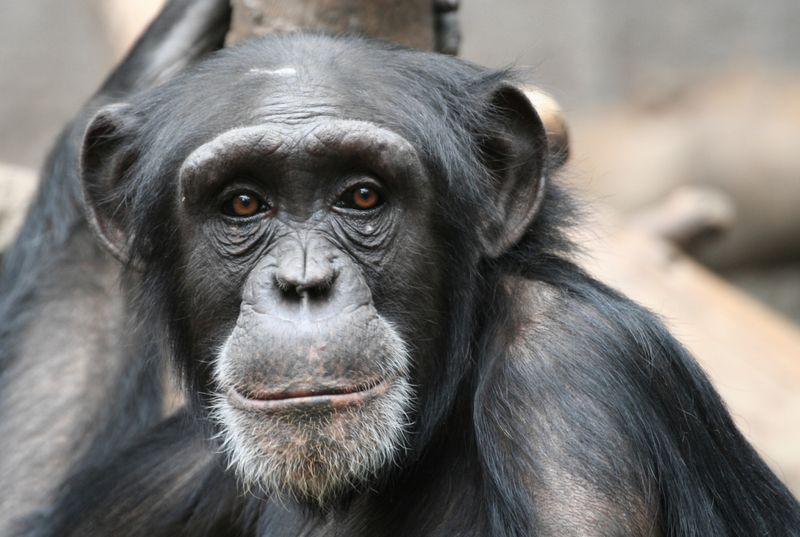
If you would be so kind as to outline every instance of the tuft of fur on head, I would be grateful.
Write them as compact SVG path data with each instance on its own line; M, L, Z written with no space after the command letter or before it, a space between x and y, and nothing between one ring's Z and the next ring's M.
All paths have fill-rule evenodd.
M399 454L406 449L414 397L414 393L409 378L410 361L406 346L397 332L386 320L378 317L385 326L387 355L383 357L381 369L387 384L385 391L362 403L340 408L315 409L293 408L257 413L246 413L232 406L225 394L230 384L221 365L224 361L225 345L221 351L215 367L216 382L220 389L213 399L211 417L220 430L217 436L228 461L247 491L272 496L279 500L292 500L325 508L350 492L366 486L384 471L397 463Z

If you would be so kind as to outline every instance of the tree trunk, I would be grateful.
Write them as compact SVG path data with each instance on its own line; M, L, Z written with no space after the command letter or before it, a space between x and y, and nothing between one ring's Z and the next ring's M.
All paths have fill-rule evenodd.
M232 0L233 14L228 44L247 37L275 32L286 32L300 29L307 30L317 30L334 33L358 33L397 42L407 46L422 49L434 49L434 23L431 0L405 0L401 2L394 0L295 0L288 2L281 0Z
M322 31L330 33L348 33L361 34L399 43L406 46L426 50L435 50L455 54L460 37L455 14L459 3L455 0L295 0L288 2L281 0L231 0L233 11L231 29L226 40L230 44L251 36L258 36L273 32L285 32L302 29Z

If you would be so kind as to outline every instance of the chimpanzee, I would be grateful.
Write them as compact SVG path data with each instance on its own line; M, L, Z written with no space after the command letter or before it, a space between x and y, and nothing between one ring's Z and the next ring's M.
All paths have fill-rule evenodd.
M84 216L78 165L81 140L87 124L99 106L160 83L209 52L221 46L229 24L230 10L229 0L170 0L145 34L58 139L43 169L41 185L17 240L3 257L0 272L0 497L0 536L19 534L13 528L16 519L47 505L64 476L85 458L91 460L120 446L162 418L160 367L157 360L144 360L146 356L156 357L157 346L139 333L120 287L120 265L97 242Z
M570 201L557 182L543 124L510 72L489 70L459 60L353 37L289 34L254 41L220 52L170 82L98 111L86 131L81 160L83 186L92 226L137 283L135 304L153 339L163 342L184 377L192 409L163 422L136 443L68 480L53 510L32 523L31 535L486 536L800 536L800 506L736 429L717 394L695 362L652 315L582 272L570 259L570 245L563 231L570 221Z

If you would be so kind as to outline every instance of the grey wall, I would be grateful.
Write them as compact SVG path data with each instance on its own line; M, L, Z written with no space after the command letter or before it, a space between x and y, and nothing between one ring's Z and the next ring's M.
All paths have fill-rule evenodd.
M66 122L98 84L107 71L111 57L100 22L87 0L0 0L0 161L37 167L61 126Z
M464 32L462 55L479 63L496 66L517 63L532 68L536 78L569 108L590 106L628 98L640 91L650 91L653 86L689 83L714 71L742 64L755 64L800 69L800 0L675 0L666 2L653 0L462 0L461 16Z

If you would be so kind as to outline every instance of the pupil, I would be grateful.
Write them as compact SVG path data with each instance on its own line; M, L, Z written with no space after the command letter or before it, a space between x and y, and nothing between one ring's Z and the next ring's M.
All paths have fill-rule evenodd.
M251 201L251 197L244 195L240 195L239 200L240 204L246 207L250 205Z
M361 198L365 201L369 200L371 193L372 192L368 189L364 188L360 189L358 193Z

